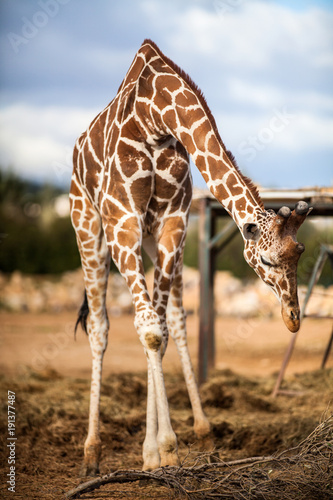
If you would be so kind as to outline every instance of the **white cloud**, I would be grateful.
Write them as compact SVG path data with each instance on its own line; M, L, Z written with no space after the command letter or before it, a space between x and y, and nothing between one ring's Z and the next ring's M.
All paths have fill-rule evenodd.
M133 0L119 9L122 13L119 19L115 6L109 2L98 12L91 7L91 14L102 17L100 25L95 17L88 31L84 27L88 17L83 15L77 23L77 12L71 13L69 2L68 16L75 15L74 30L67 30L67 22L63 24L59 36L60 23L50 23L18 58L8 57L10 64L7 69L8 83L2 94L8 102L17 102L17 98L34 104L6 105L2 111L0 121L0 164L6 167L9 163L27 176L60 180L62 175L69 175L72 148L76 138L88 125L99 109L82 109L74 104L103 106L111 99L122 80L140 42L146 36L153 38L165 54L186 70L201 87L214 114L224 141L237 157L238 145L252 136L266 139L262 130L270 127L276 109L285 109L296 117L282 130L275 133L272 140L265 143L265 153L270 154L272 147L272 162L277 153L294 152L317 154L322 147L322 164L329 165L333 137L332 124L333 97L329 83L332 76L333 15L331 11L314 7L294 9L275 1L245 0L183 0L170 0L167 9L163 0L144 0L138 3ZM115 34L98 36L106 31L100 27L114 15ZM61 102L62 106L41 106L46 102L53 103ZM124 34L120 28L124 26L118 19L126 20ZM307 168L305 155L302 167ZM72 103L66 108L63 103Z
M274 106L288 105L294 112L298 111L303 112L307 111L316 115L331 113L333 112L333 96L327 93L314 90L300 89L289 89L287 93L285 89L281 89L273 83L264 85L259 82L245 81L238 78L231 77L227 81L228 94L237 104L248 106L255 107L259 113Z
M266 109L274 103L280 103L285 100L285 96L279 88L273 85L263 85L259 83L248 82L240 79L240 78L231 77L227 79L227 87L229 96L235 101L240 104L244 104Z
M17 171L25 177L30 177L56 182L69 180L71 172L71 153L76 139L87 127L93 118L97 114L96 110L72 108L46 107L39 107L22 104L18 104L2 109L0 121L0 165L5 168L10 165Z
M309 58L309 63L320 66L332 64L332 56L330 48L333 38L331 27L333 22L333 14L329 12L315 8L299 11L293 11L286 7L273 2L253 1L236 2L234 8L221 14L216 1L216 11L208 11L201 7L190 7L179 16L175 34L165 41L176 50L184 49L191 54L201 54L216 62L219 66L224 63L232 66L240 64L244 67L263 67L268 68L275 64L274 57L282 54L289 55L293 53L301 58L305 57ZM159 3L160 11L152 10L147 13L159 17L163 8L163 15L169 15ZM170 16L175 14L171 9ZM224 4L229 2L220 2Z
M319 151L322 149L330 150L332 155L333 145L333 117L323 116L316 116L306 113L300 113L295 115L295 120L291 123L290 132L281 136L283 140L281 146L291 150L302 152L311 151Z
M288 152L298 152L302 153L319 151L323 149L332 153L333 147L333 117L325 116L318 116L304 112L295 112L284 105L269 109L266 113L262 112L252 116L245 113L218 114L216 117L216 122L226 146L232 150L236 156L241 147L241 145L245 143L249 144L257 142L261 143L265 148L278 149Z

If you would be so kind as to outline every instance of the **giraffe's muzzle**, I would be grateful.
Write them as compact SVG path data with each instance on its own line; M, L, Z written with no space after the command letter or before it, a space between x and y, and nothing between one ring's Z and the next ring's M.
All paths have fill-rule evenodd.
M293 333L298 331L300 327L300 313L299 306L294 307L286 306L282 305L282 309L281 312L283 320L287 328Z

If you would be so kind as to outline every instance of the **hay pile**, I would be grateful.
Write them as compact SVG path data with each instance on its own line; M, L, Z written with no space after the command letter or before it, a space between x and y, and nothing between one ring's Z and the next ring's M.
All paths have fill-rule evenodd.
M199 453L194 461L190 454L180 467L173 467L161 468L151 472L144 472L136 470L127 470L117 471L99 478L84 483L67 493L66 498L71 499L78 498L83 494L110 483L126 483L140 480L151 481L168 488L173 496L178 496L195 500L204 499L241 499L300 500L317 499L324 500L333 499L333 414L320 423L311 434L296 447L268 457L257 457L229 462L217 461L209 464L209 459L215 455Z

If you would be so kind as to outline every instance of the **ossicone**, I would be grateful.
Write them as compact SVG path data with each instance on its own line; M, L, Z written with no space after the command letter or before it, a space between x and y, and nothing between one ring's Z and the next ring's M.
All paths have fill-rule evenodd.
M312 211L312 207L309 207L308 203L304 201L301 201L297 202L294 209L291 214L290 218L288 220L288 225L292 231L293 230L296 233L299 228L306 218L308 214Z
M305 213L307 216L310 210L311 212L312 208L309 209L309 205L304 201L299 201L295 206L295 213L298 215L304 215Z
M312 209L307 202L303 201L298 201L295 206L294 210L292 212L289 207L285 206L281 207L277 213L275 220L275 222L280 231L285 229L292 233L296 234L299 228L305 219Z
M282 218L286 219L291 215L291 211L289 207L285 206L284 206L280 208L277 214L279 216L284 217Z
M297 253L301 254L302 253L304 252L305 248L304 244L302 243L297 243L296 246Z
M286 226L287 222L291 215L291 209L287 206L282 206L278 211L275 218L275 224L279 231L282 231L285 226Z

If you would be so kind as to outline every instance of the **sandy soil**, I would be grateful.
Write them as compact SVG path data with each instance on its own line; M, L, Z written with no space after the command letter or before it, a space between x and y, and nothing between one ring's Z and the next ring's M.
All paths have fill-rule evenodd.
M27 366L38 372L50 368L65 376L76 376L89 377L91 356L88 340L85 334L79 329L75 341L74 334L75 313L68 313L59 315L41 314L15 314L0 312L0 371L9 374L22 373ZM291 335L280 320L254 319L242 320L223 318L218 318L216 322L216 369L228 368L244 375L266 375L279 370L286 349L289 344ZM146 362L142 347L133 325L133 317L129 315L110 319L109 343L104 362L104 374L142 371L146 369ZM320 367L323 354L328 342L332 328L330 320L305 319L298 336L295 349L286 373L292 374L316 369ZM187 320L188 338L189 347L194 365L197 366L198 350L198 316L189 316ZM164 360L164 368L166 372L172 372L181 368L175 346L171 338ZM333 366L331 356L326 366Z
M79 331L75 342L73 336L75 314L48 315L12 314L0 312L0 340L1 416L0 423L1 461L1 498L46 499L64 498L64 493L78 484L88 417L90 362L90 351L87 337ZM294 398L281 395L274 399L270 396L290 335L280 320L239 320L218 318L216 326L216 368L201 389L203 404L212 426L212 439L223 461L272 453L296 445L314 429L325 413L332 411L333 361L331 353L325 370L319 369L324 351L331 333L331 321L305 319L286 376L284 387L295 392ZM146 377L146 363L142 348L134 330L132 317L112 318L109 344L105 359L101 407L101 435L103 443L101 473L121 468L141 468L141 448L145 433ZM175 347L171 340L164 363L172 423L178 437L180 459L184 459L191 447L192 453L198 453L204 445L197 441L192 429L193 418ZM82 497L95 499L116 498L171 498L171 493L166 487L134 484L108 486ZM7 491L8 456L6 444L8 432L7 403L8 390L15 392L16 432L16 494ZM189 345L195 367L197 364L198 319L191 315L188 319Z

